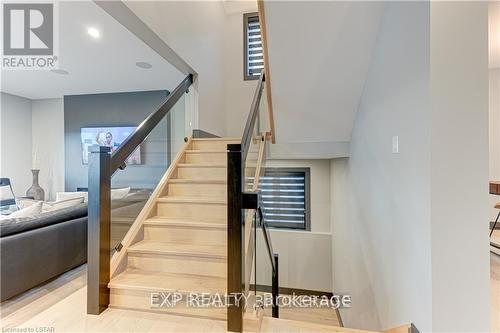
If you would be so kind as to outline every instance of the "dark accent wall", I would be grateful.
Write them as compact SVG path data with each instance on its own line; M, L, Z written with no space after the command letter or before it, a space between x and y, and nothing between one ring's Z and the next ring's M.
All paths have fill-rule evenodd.
M77 187L87 187L88 166L82 164L80 131L82 127L117 126L137 126L150 114L156 109L169 93L169 91L155 91L82 95L72 95L64 97L65 164L65 191L76 191ZM141 153L142 165L129 165L125 170L117 172L112 179L112 187L154 188L166 169L169 161L168 156L169 146L167 138L169 120L167 116L155 129L141 146Z

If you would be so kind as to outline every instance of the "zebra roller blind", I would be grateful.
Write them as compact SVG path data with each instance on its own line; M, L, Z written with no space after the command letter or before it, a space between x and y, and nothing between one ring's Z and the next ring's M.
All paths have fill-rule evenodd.
M264 175L260 180L260 205L263 211L264 219L270 227L274 227L300 229L309 230L309 169L296 169L270 168L265 171Z
M244 54L244 76L245 80L258 79L264 67L263 53L261 35L258 13L244 14L244 43L245 47Z

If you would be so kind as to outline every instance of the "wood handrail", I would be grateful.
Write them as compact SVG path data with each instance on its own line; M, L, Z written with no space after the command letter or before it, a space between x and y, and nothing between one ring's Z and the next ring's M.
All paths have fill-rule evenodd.
M259 112L261 99L265 77L264 73L261 73L258 82L254 95L252 102L243 133L241 142L242 158L243 163L245 162L248 152L251 143L254 136L254 129L256 124L257 116Z
M258 10L259 18L261 33L261 40L263 52L264 68L265 75L266 79L266 93L271 134L271 143L275 144L276 133L274 121L273 105L272 100L271 77L270 68L268 47L267 42L267 32L265 15L265 11L264 0L258 0Z

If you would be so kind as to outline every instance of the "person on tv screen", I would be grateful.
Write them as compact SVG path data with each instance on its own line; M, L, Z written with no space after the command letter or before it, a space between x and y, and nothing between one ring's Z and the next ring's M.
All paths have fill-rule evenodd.
M119 146L119 144L115 142L113 142L113 136L111 132L109 132L99 131L96 136L96 141L98 145L110 147L112 152Z

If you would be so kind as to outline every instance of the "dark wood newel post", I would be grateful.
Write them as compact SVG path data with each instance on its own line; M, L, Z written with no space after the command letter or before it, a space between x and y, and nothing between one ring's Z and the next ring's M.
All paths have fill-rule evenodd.
M109 303L109 293L108 284L110 280L110 255L111 257L110 223L111 215L110 210L111 206L110 197L111 180L110 165L111 151L110 147L90 146L89 151L88 178L88 245L87 268L88 272L87 277L87 314L93 314L98 315L108 307Z
M242 224L242 153L240 144L229 144L227 155L227 253L227 292L229 296L234 293L241 294L243 290L244 263L244 247L242 243L244 230ZM233 332L243 332L243 313L244 305L242 301L238 304L234 304L227 307L227 330Z

